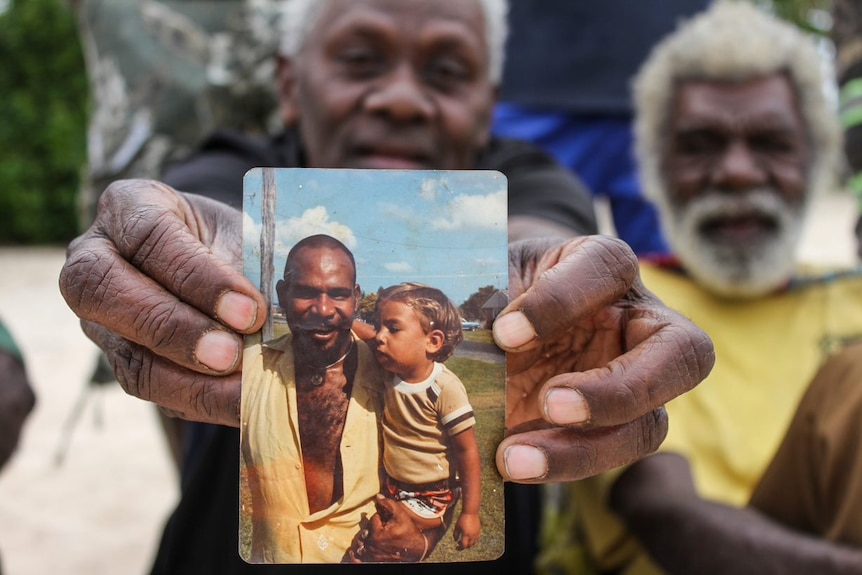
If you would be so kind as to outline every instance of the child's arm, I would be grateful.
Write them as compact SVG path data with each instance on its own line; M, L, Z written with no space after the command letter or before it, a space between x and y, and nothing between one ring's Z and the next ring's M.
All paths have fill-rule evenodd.
M479 512L481 496L481 469L479 451L474 429L472 427L452 437L456 463L460 478L462 494L462 509L453 534L460 550L466 549L473 546L478 540L481 527L479 516Z

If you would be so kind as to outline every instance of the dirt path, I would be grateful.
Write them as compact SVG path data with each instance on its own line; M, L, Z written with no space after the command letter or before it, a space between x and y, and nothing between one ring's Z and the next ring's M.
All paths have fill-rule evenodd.
M77 319L65 305L56 286L65 250L59 249L0 249L0 315L20 343L38 399L36 410L30 416L18 452L0 474L0 555L4 575L43 575L48 574L89 575L146 574L163 524L177 497L176 481L153 407L127 395L115 384L91 392L70 438L65 462L58 467L54 459L74 404L80 398L96 358L96 348L82 333Z

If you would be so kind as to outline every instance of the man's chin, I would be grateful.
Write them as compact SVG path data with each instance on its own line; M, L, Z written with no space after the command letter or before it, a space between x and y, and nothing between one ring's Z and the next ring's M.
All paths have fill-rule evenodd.
M337 330L325 332L298 329L294 331L294 345L298 351L310 354L318 354L322 357L335 353L341 348L341 344L345 343L350 337L350 332L347 330Z
M740 245L736 242L693 242L678 252L680 260L692 276L708 290L720 296L735 299L747 299L760 297L783 287L791 276L793 271L793 251L788 252L789 246L773 239L771 241L751 243Z

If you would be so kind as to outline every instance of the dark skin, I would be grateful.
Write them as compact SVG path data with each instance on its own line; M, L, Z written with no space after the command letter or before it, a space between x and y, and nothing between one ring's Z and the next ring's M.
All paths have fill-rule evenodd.
M314 371L298 369L296 374L297 392L297 407L306 486L311 514L327 508L343 496L343 477L342 464L338 455L345 422L350 394L355 374L356 359L354 354L347 366L327 369L323 385L315 386L310 382Z
M862 550L792 530L781 525L752 507L737 508L707 500L697 494L689 465L685 458L673 453L662 453L648 457L627 470L615 484L611 496L611 505L622 517L657 562L670 574L708 573L718 575L857 575L862 572Z
M0 469L6 464L16 449L22 428L27 417L35 405L36 400L24 366L18 358L9 353L0 350Z
M300 58L282 61L279 76L281 111L286 124L301 126L309 165L317 167L400 169L468 169L474 166L475 151L486 145L495 91L488 77L488 57L484 45L483 15L478 3L449 1L433 3L393 0L354 1L335 0L324 10L314 31L309 34Z
M728 192L745 191L758 186L772 186L787 203L797 204L807 196L807 180L811 154L807 131L793 86L785 74L774 74L750 81L738 83L721 83L705 81L691 81L682 83L676 93L667 147L663 155L663 173L676 201L683 205L711 186Z
M350 328L360 291L355 282L355 270L350 259L342 250L318 245L299 248L287 263L285 278L276 284L278 299L292 333L297 364L295 369L299 432L310 512L314 513L330 506L343 495L342 466L339 454L350 394L356 369L356 355L351 353L344 361L337 361L353 349ZM315 386L313 378L323 373L323 383Z
M564 241L575 232L536 217L511 217L512 238L544 238L510 246L513 301L495 323L495 339L518 367L511 380L509 434L498 449L497 465L505 480L539 483L587 477L655 451L667 431L663 404L698 384L710 370L715 356L708 337L690 322L666 308L639 283L636 257L624 243L603 236ZM182 194L153 181L120 181L103 192L94 226L70 244L60 280L61 291L88 334L107 353L123 389L185 419L239 426L241 335L260 330L267 307L260 292L241 274L241 213L201 197ZM278 84L283 121L300 128L309 166L471 168L486 141L496 90L489 76L483 15L477 1L351 0L318 21L297 59L281 61ZM332 49L335 23L345 23L340 14L364 15L361 34L346 30L347 53ZM373 529L370 550L391 545ZM424 543L418 531L405 537L412 545ZM352 57L352 39L358 41L361 57ZM385 531L405 532L413 523ZM366 558L388 560L384 552Z
M862 572L862 552L789 529L752 508L735 508L702 498L697 492L688 460L679 454L662 453L634 462L614 484L610 504L659 565L672 574L708 573L713 574L857 574ZM787 202L798 202L807 192L805 184L811 159L810 146L795 95L785 74L776 74L740 83L693 81L679 84L664 166L668 174L668 185L678 199L684 202L712 185L732 192L756 186L772 186Z

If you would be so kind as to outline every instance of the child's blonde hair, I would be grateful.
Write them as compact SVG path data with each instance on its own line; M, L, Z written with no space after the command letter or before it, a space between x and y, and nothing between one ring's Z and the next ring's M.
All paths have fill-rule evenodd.
M379 311L379 306L386 301L394 301L402 303L413 309L423 329L424 333L428 334L435 329L440 330L444 335L444 343L440 350L430 357L433 361L444 362L452 355L455 349L463 340L460 314L457 308L447 296L440 289L414 282L406 282L385 288L379 292L375 312L375 319Z

